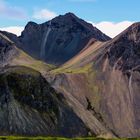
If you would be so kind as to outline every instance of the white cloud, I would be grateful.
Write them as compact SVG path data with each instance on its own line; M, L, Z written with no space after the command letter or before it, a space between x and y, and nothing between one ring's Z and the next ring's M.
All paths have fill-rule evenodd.
M26 14L24 10L19 7L17 7L9 5L9 3L8 3L4 0L0 0L0 16L6 17L5 16L9 18L17 18L15 19L25 18L26 16Z
M35 11L35 13L34 11L33 18L38 19L50 20L58 15L54 12L47 9L42 9L38 11Z
M1 31L5 31L16 34L17 36L21 35L21 33L24 29L24 27L20 26L13 26L9 27L6 27L0 28Z
M114 37L123 31L135 22L128 21L124 21L117 23L105 21L98 23L89 22L93 24L93 26L97 27L97 28L109 36L113 38Z

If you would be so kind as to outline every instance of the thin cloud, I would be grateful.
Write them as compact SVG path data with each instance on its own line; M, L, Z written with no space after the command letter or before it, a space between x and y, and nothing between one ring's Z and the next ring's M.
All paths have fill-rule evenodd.
M116 36L127 28L135 22L129 21L124 21L117 23L105 21L98 23L89 22L91 23L96 27L109 36L113 38L114 37Z
M43 20L50 20L58 15L54 12L47 9L42 9L40 10L38 12L38 10L34 12L33 17L33 18Z
M0 28L1 31L5 31L18 35L16 36L20 36L22 31L24 30L24 27L22 26L9 26L11 27L6 27Z
M19 19L27 17L26 16L26 14L24 10L19 7L14 6L10 6L6 1L2 0L0 0L0 16L5 17L5 16L9 18Z

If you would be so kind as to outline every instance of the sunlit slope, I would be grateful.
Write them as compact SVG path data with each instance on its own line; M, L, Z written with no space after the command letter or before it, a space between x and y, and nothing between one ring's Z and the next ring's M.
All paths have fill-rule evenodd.
M140 107L140 101L139 103L140 95L139 93L140 89L140 54L140 23L135 23L115 38L100 45L99 45L97 51L94 47L93 43L93 50L88 52L88 47L81 53L58 69L51 71L51 75L50 82L55 88L63 92L66 97L68 101L72 106L76 113L78 109L74 106L72 100L69 99L68 93L72 96L73 100L75 99L77 103L79 103L95 117L106 129L110 131L117 136L122 137L140 137L140 123L139 119L140 113L139 109ZM92 131L96 132L94 127L90 127L91 122L88 114L86 117L88 121L83 117L83 114L80 114L81 118L90 128ZM91 123L94 124L95 120Z
M23 51L19 49L15 46L14 42L9 39L8 37L1 33L0 34L0 59L1 57L0 61L0 65L1 63L0 67L11 66L16 66L16 65L20 66L24 66L32 68L41 72L44 73L54 68L54 66L50 65L40 61L36 60L30 56L28 55Z

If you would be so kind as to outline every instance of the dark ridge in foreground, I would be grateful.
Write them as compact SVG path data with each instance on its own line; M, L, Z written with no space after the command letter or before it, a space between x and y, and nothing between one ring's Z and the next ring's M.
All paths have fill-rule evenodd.
M76 115L68 105L65 101L65 98L59 93L57 93L41 75L40 73L29 68L25 67L10 67L3 69L0 73L0 89L1 93L0 98L0 127L1 135L16 135L39 136L59 136L72 137L87 136L87 129L83 123Z

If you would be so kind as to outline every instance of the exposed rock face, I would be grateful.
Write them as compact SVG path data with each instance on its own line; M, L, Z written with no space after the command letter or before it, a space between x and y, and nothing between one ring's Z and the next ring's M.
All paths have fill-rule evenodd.
M17 52L17 49L16 51L14 43L10 40L4 35L1 33L0 34L0 68L8 64L9 62L14 56Z
M106 52L104 58L102 59L103 65L106 63L106 68L105 66L104 70L102 83L104 80L104 88L102 91L103 96L102 97L102 112L108 117L106 118L107 122L111 124L116 133L122 137L139 137L140 135L140 123L139 119L140 113L140 109L139 111L140 106L139 99L140 99L139 88L140 83L139 80L140 76L139 71L140 58L139 54L140 42L140 23L136 23L131 26L125 31L117 37L112 40L106 47L105 45Z
M92 135L108 134L110 138L113 136L111 132L104 127L87 109L87 108L76 100L68 93L63 97L60 93L56 93L56 92L41 75L40 73L29 68L19 66L11 67L11 62L20 65L17 61L17 59L26 59L30 62L33 62L27 56L22 54L19 58L20 52L16 47L13 42L10 41L7 37L3 35L1 39L3 46L6 44L6 47L12 49L16 50L16 53L12 55L11 60L7 60L7 65L5 65L1 68L0 77L0 92L1 90L0 105L1 109L0 114L0 119L2 124L0 130L3 135L34 135L61 136L72 137L87 136L89 130ZM66 98L71 100L71 104L67 102ZM25 65L25 62L23 63L24 60L20 60L18 61ZM16 55L16 61L13 60ZM7 33L7 36L12 34ZM75 106L75 109L70 109ZM60 92L64 90L58 90Z
M110 39L110 38L94 27L90 24L81 19L80 19L73 14L71 13L67 13L67 14L63 16L59 16L53 19L52 20L42 24L37 24L33 22L29 22L26 26L24 31L23 31L21 36L17 39L13 37L17 45L20 48L35 58L40 59L48 63L59 65L62 64L73 57L74 56L85 47L86 43L88 42L90 38L94 38L101 41L105 41ZM42 56L42 52L44 53Z
M77 114L90 130L93 133L97 136L101 136L107 138L109 138L116 137L112 130L107 127L104 123L101 115L93 109L92 110L92 106L90 109L90 105L91 99L89 103L88 100L89 102L88 98L92 99L93 98L92 93L89 88L87 81L88 81L86 75L81 73L77 74L59 74L49 79L47 78L51 84L57 91L62 92L68 103L73 109L76 114Z
M78 54L78 55L58 69L59 70L52 71L53 78L50 78L50 82L56 89L63 86L64 94L65 96L67 91L75 99L79 102L92 113L95 118L100 121L101 124L116 135L120 137L140 137L140 123L139 119L140 113L140 103L139 105L140 96L139 92L140 90L139 85L140 85L139 81L140 77L139 69L140 61L139 53L140 41L140 23L136 23L131 26L126 30L116 37L110 41L103 43L94 42L85 49ZM70 102L69 98L67 102ZM91 128L92 130L95 128Z
M41 75L38 71L45 70L47 71L49 67L48 66L37 61L33 59L29 56L24 53L20 50L16 48L15 44L4 35L7 35L15 37L11 34L2 32L0 34L0 83L0 127L1 135L27 135L31 136L35 135L40 136L40 135L49 136L59 136L72 137L87 136L89 131L87 126L83 122L74 112L71 108L66 102L62 94L55 91L50 85ZM30 68L33 68L39 70L37 71ZM27 66L29 67L22 67Z
M3 69L0 75L0 94L1 92L0 99L0 127L1 135L28 135L30 136L35 135L58 136L73 137L86 136L88 132L84 124L77 116L68 105L65 101L65 99L60 93L56 93L54 89L50 87L49 83L42 77L40 73L29 68L23 67L11 67Z
M86 136L88 132L87 127L93 134L105 137L140 137L140 93L139 95L140 87L140 23L135 23L115 38L111 40L94 27L70 13L66 14L67 15L57 17L51 21L39 25L30 21L20 37L5 32L1 32L0 37L0 62L2 66L0 76L0 122L0 130L2 134L41 135L64 136L70 137L77 136ZM40 73L31 69L23 67L8 67L5 65L10 64L12 57L19 52L11 41L6 36L10 38L15 42L17 46L30 54L34 57L41 60L58 65L64 64L48 73L43 73L44 77L42 77ZM29 60L32 58L25 59L21 54L16 60L11 62L19 65L23 61L19 61L18 58L22 59ZM48 69L43 65L43 72ZM29 61L28 66L34 64ZM40 71L40 64L37 70Z
M134 69L134 68L139 66L140 62L140 23L136 23L132 25L134 26L130 26L125 32L118 36L116 40L114 40L112 44L110 44L109 56L110 63L111 65L115 65L117 69L117 65L121 68L118 68L124 70L129 70Z

